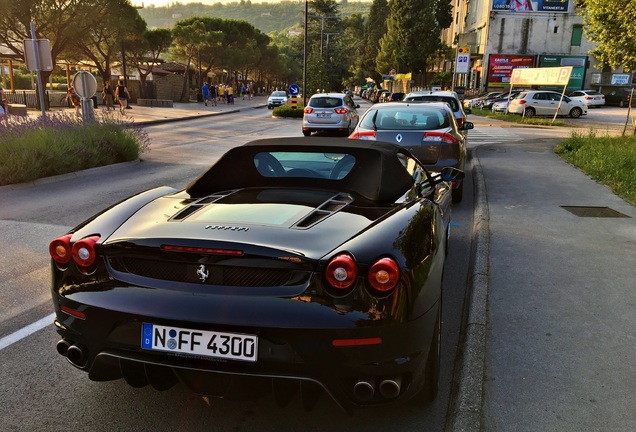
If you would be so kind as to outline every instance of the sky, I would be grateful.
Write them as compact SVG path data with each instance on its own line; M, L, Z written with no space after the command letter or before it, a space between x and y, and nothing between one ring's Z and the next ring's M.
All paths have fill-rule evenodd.
M153 5L156 7L168 6L174 3L180 3L184 4L191 3L200 3L210 5L212 5L216 3L220 3L224 4L229 3L239 2L241 0L131 0L131 3L136 6L142 6L140 5L148 6ZM276 3L280 2L280 0L251 0L252 3Z

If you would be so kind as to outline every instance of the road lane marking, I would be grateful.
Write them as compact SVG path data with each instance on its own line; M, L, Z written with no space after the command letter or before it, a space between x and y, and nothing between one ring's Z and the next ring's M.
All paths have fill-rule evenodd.
M44 328L53 323L55 316L54 312L51 314L19 330L0 339L0 350L1 350L38 331Z

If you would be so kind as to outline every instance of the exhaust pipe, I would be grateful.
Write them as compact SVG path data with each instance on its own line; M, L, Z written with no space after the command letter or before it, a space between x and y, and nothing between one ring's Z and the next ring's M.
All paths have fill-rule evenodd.
M80 345L73 345L68 348L66 355L67 359L74 365L81 368L85 366L86 360L85 348Z
M402 378L399 376L393 378L382 380L379 387L380 394L384 397L388 399L392 399L397 397L400 393L401 389L401 384Z
M354 395L358 400L363 401L368 401L374 397L375 391L375 383L372 381L362 380L355 383L353 387L353 391Z
M57 342L56 348L58 353L63 356L66 357L69 348L72 344L73 343L66 339L62 339Z

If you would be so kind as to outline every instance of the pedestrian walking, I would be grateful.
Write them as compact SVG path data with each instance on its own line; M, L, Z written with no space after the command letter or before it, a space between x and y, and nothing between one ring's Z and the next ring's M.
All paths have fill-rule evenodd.
M80 113L81 101L80 97L77 94L72 86L70 86L68 91L67 94L67 100L75 109L75 113L77 116L81 115Z
M119 81L117 87L115 91L115 95L119 102L120 106L120 112L122 115L126 115L125 112L130 95L128 90L125 84L123 79Z
M208 106L208 101L210 96L209 91L209 84L206 82L205 81L202 87L202 93L203 99L205 106Z
M217 105L217 86L215 85L210 85L209 87L210 99L211 103L215 106Z
M226 88L227 98L227 103L230 104L234 104L234 93L233 95L234 90L232 86L233 85L228 85L227 90Z
M103 88L102 97L107 111L114 110L115 110L114 103L114 91L109 81L105 81Z
M225 101L225 92L224 85L219 85L219 101L222 103L226 102Z
M6 98L4 91L4 90L0 85L0 107L2 108L3 114L6 114L7 107Z

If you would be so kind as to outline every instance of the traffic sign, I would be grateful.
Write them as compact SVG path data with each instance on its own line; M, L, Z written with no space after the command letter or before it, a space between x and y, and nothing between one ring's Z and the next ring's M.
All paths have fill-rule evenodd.
M53 65L50 45L50 41L47 39L25 39L23 41L23 46L25 58L25 62L28 70L33 71L39 70L42 71L53 71ZM38 54L37 59L35 54L37 49Z
M76 92L81 98L88 99L92 98L95 94L97 89L97 81L93 75L86 71L78 71L74 76L72 80L72 85Z
M296 96L299 94L300 90L299 86L296 84L291 84L289 88L289 92L292 96Z
M466 46L462 47L458 47L458 54L470 54L470 48L469 46Z

